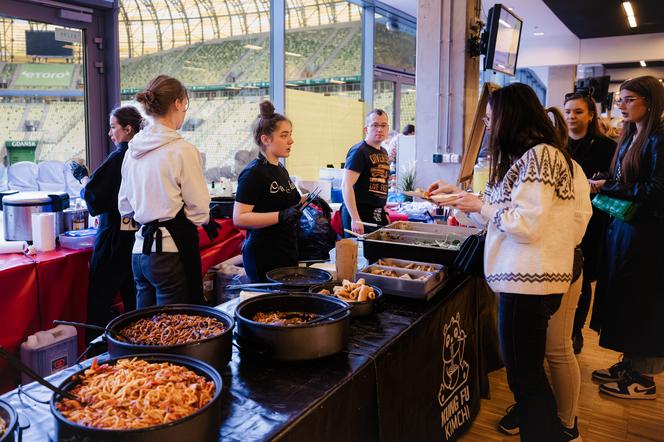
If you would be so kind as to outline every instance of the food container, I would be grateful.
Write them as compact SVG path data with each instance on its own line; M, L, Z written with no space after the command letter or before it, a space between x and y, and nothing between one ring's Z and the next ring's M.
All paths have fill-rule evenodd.
M351 318L359 318L369 316L375 312L377 303L382 299L382 290L376 286L371 286L373 289L376 296L375 299L368 300L360 302L355 300L355 302L332 296L332 297L349 303L353 307L351 311ZM309 288L309 293L318 294L322 290L327 290L333 293L333 288L342 284L341 282L335 281L313 286ZM332 295L324 295L328 297Z
M189 356L205 362L221 372L231 359L232 351L232 334L234 326L234 319L227 314L214 308L200 305L178 304L171 305L159 306L140 309L125 313L112 320L107 326L108 329L118 332L137 320L162 313L171 314L184 314L202 316L207 316L215 318L224 324L225 330L222 334L197 341L189 343L165 346L133 344L119 340L108 332L104 332L104 338L108 344L108 352L113 357L125 356L144 353L162 353Z
M157 354L141 354L131 356L153 363L166 362L186 367L197 374L205 377L215 383L215 392L211 401L192 414L176 421L165 424L140 429L120 430L93 428L77 424L65 418L57 409L55 405L61 398L58 394L54 394L50 402L50 409L55 418L55 430L56 440L78 442L191 442L206 442L218 439L218 435L221 419L221 409L220 394L222 390L222 379L218 372L211 366L194 358L173 355ZM58 386L62 389L68 391L75 387L79 378L85 373L84 368L73 375ZM109 360L104 363L112 365L124 357Z
M379 287L387 294L421 300L428 300L442 288L446 282L446 276L444 271L433 273L401 269L401 268L370 265L358 272L358 278L364 278L367 283ZM402 279L395 277L377 275L370 272L375 269L388 270L393 271L400 276L407 274L413 279ZM419 277L425 277L425 280L418 280Z
M320 269L308 267L282 267L267 272L266 276L267 280L273 283L280 283L287 287L296 288L307 288L313 285L324 283L332 280L332 275L327 271Z
M4 232L5 240L10 241L33 241L32 228L32 214L37 213L44 213L55 212L55 235L64 232L64 217L63 210L69 207L69 196L65 193L31 192L19 192L17 193L3 196L2 201L4 216Z
M72 231L67 231L59 235L58 238L61 246L65 248L77 250L89 248L93 247L97 231L97 229L91 229L76 230Z
M445 267L443 265L439 264L424 262L407 260L391 258L382 258L373 264L378 265L385 267L391 267L399 269L414 270L419 270L417 269L406 269L406 267L412 264L422 266L426 266L433 267L434 271L437 272L445 271Z
M284 361L301 361L321 358L335 354L346 348L349 339L350 321L350 311L345 311L332 318L313 324L301 324L286 326L268 324L254 321L253 318L257 312L284 311L314 313L324 315L350 305L339 299L322 295L269 294L244 300L236 308L235 315L237 322L237 343L243 353L248 353L262 358Z
M0 400L0 417L4 420L6 428L4 433L0 435L0 442L13 442L15 439L15 434L18 427L18 420L16 412L10 404L4 401Z
M370 263L384 257L390 257L436 263L446 265L452 265L458 253L460 246L467 237L480 231L476 229L433 224L397 222L368 234L364 238L364 255Z

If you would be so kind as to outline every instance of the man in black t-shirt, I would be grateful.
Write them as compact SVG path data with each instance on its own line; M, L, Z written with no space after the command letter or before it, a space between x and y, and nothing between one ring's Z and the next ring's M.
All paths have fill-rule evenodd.
M346 159L342 188L344 203L342 207L342 217L343 227L359 234L363 234L367 230L360 221L374 224L385 225L389 222L384 208L387 200L389 175L390 175L388 152L381 145L388 133L389 127L387 114L383 110L374 109L366 117L364 130L365 139L351 148L348 153Z

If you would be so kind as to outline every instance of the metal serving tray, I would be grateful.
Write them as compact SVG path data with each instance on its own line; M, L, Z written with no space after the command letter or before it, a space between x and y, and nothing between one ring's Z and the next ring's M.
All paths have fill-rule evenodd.
M415 232L432 233L444 235L450 233L452 233L466 237L470 235L479 233L479 229L468 227L451 226L443 224L433 224L417 222L397 221L384 227L385 229L396 230L403 230Z
M367 284L374 285L382 289L384 293L399 296L415 299L426 300L430 299L444 284L446 280L444 272L437 272L433 273L402 269L398 268L374 265L369 265L357 273L357 278L364 278ZM399 276L407 274L414 278L425 276L426 280L409 280L392 277L373 274L370 272L375 269L392 270Z
M410 270L418 270L416 269L406 269L405 266L412 264L425 266L429 266L433 268L435 272L445 271L445 267L440 264L416 261L391 258L381 258L376 262L372 264L379 266L388 267L397 269Z

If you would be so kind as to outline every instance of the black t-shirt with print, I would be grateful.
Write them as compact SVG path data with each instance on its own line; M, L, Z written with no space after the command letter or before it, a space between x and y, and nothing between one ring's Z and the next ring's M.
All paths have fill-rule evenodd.
M241 203L254 206L253 211L260 213L276 212L295 205L300 201L300 196L287 171L281 164L275 165L269 163L261 154L257 159L253 160L241 173L238 179L238 185L235 200ZM260 229L249 229L249 235L257 239L273 241L272 247L277 247L283 250L296 250L297 231L290 226L280 223Z
M382 146L378 150L363 141L351 147L346 157L346 169L352 170L361 174L353 187L354 189L356 202L358 206L382 207L386 204L388 192L388 182L390 174L388 153Z

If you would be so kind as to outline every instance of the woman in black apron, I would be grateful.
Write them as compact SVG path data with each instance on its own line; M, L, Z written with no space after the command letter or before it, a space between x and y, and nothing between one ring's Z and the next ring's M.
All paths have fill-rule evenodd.
M260 103L260 114L255 121L253 127L254 139L260 149L259 157L251 162L242 172L239 177L233 216L233 221L237 227L249 230L243 250L244 267L252 282L261 282L266 280L266 272L276 268L297 265L298 252L297 247L297 227L301 213L298 208L301 198L286 169L280 164L279 159L289 157L292 143L292 123L284 116L275 112L274 106L268 101Z
M125 312L135 309L135 287L131 268L132 250L136 228L131 218L122 218L118 210L118 194L121 182L121 166L130 141L141 129L143 120L139 111L134 106L122 106L111 111L109 136L117 148L109 154L104 162L89 178L87 169L75 162L70 163L72 173L84 186L81 193L91 215L99 217L99 224L90 265L90 273L88 295L87 322L97 325L106 325L115 315L111 309L116 293L120 292ZM99 334L94 331L88 338L94 338Z

